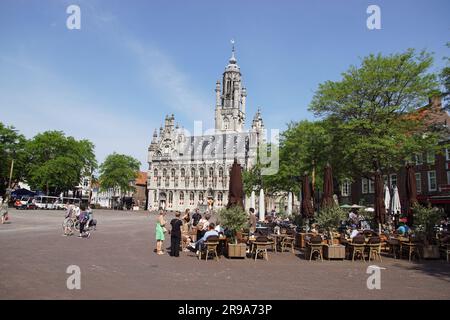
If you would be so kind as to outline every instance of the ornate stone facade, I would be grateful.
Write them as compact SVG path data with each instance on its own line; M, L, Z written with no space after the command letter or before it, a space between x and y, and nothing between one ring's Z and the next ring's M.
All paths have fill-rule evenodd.
M184 129L175 124L174 115L166 116L164 126L159 128L159 133L155 130L148 152L149 169L148 174L148 188L149 210L155 210L162 207L168 210L182 210L189 208L201 207L216 210L226 206L228 199L228 186L230 169L235 157L245 170L253 166L256 162L258 147L263 138L264 125L259 110L256 114L249 130L244 130L245 118L246 99L247 93L242 84L240 68L237 63L233 46L232 55L223 75L222 82L218 80L216 84L215 128L214 133L197 136L187 136Z

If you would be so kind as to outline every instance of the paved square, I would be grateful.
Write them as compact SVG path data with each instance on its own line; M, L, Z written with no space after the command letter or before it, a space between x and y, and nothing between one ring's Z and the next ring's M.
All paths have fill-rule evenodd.
M311 262L304 260L302 254L282 253L269 253L269 261L248 259L242 260L233 260L222 258L218 261L199 261L193 253L182 253L178 259L167 255L159 256L154 253L156 215L145 212L133 212L98 210L93 213L99 224L89 239L62 236L63 211L17 211L13 209L10 213L11 224L0 225L0 299L230 299L420 299L450 299L450 264L443 260L412 262L383 257L383 262L370 263L345 261ZM367 267L372 264L385 268L381 274L381 290L367 290ZM81 269L81 290L69 290L66 286L68 275L65 270L71 265L78 265ZM170 246L170 239L165 239L164 247Z

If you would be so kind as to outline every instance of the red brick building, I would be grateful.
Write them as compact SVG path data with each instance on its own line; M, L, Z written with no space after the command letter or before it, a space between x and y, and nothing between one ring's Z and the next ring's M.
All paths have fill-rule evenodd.
M426 205L430 203L434 206L443 207L446 213L450 214L450 148L445 148L445 144L450 143L450 136L448 141L442 141L443 146L440 153L419 154L414 156L418 199L421 204ZM340 202L349 204L354 203L358 203L366 205L373 205L375 188L374 181L364 178L360 178L353 182L347 181L341 182L340 189ZM431 103L418 111L420 116L427 116L427 125L447 126L450 125L450 116L442 107L440 98L436 98L429 102ZM406 200L405 187L406 170L403 168L398 172L393 172L384 176L385 184L389 186L391 191L393 186L397 185L400 197L402 208L404 208Z
M145 210L147 206L147 172L139 172L138 176L135 181L135 190L133 194L133 201L135 205L136 206L137 206L141 209Z

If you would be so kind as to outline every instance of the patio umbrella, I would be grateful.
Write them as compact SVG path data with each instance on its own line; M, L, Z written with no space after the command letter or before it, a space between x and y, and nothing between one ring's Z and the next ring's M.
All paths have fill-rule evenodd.
M413 213L412 209L413 207L417 202L417 197L416 180L414 168L412 165L408 164L406 166L406 186L405 184L406 190L406 210L407 214L408 224L411 227L413 224Z
M256 205L255 200L255 193L256 192L252 191L250 199L250 208L256 209L255 208Z
M401 212L401 207L398 189L397 186L394 186L393 189L393 193L391 203L390 211L391 215L399 215Z
M259 205L259 219L260 221L264 221L265 219L265 206L264 193L263 189L260 190Z
M333 198L333 181L331 165L327 164L324 169L324 176L322 202L322 207L328 207L332 206L336 203L335 202Z
M374 200L375 207L375 217L378 223L380 224L384 224L386 211L385 206L383 192L384 191L383 180L379 171L376 171L375 176L375 202Z
M391 198L389 188L388 186L384 186L384 201L387 214L390 209L390 204Z
M301 212L303 216L304 217L309 218L313 217L314 213L311 201L311 191L310 186L309 179L307 174L305 174L303 178L302 185L302 193Z
M288 196L287 212L288 215L292 215L292 193L290 192L289 191Z
M234 206L239 206L244 208L243 203L244 196L242 179L242 175L241 166L237 163L237 159L235 158L231 169L229 187L229 191L227 208Z

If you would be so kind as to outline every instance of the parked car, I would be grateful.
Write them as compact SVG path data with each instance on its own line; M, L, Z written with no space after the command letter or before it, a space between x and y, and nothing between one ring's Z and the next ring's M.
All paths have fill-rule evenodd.
M31 201L32 201L33 198L28 196L24 196L19 199L16 199L14 203L14 207L19 210L21 209L22 210L27 209L28 202Z

